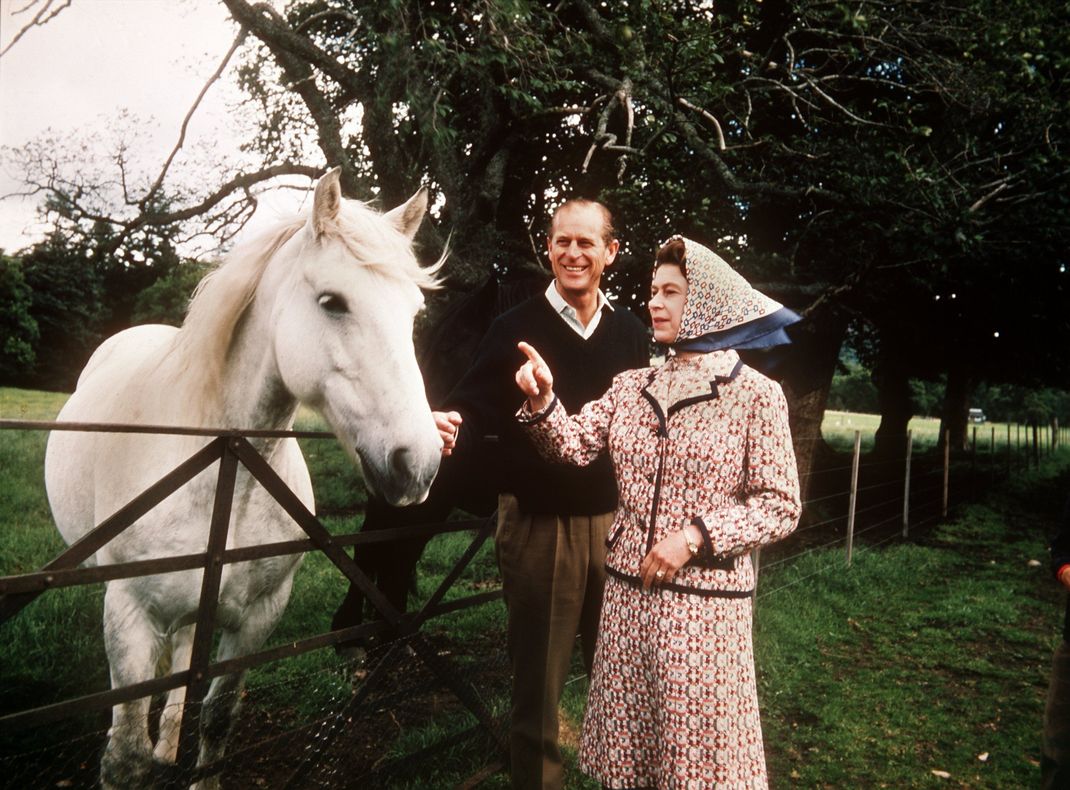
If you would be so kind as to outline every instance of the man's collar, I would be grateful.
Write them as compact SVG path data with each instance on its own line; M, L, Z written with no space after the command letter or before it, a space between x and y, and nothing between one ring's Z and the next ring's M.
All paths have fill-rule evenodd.
M552 280L549 284L545 293L546 297L556 312L561 313L568 309L575 315L575 309L567 303L556 287L556 280ZM596 313L604 307L614 310L612 303L607 298L600 288L597 292L597 304Z

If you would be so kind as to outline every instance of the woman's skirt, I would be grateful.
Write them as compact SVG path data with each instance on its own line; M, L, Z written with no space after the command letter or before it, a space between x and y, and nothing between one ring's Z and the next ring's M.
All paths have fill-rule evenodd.
M710 597L656 589L646 593L638 586L611 576L607 580L579 760L582 770L611 788L707 789L767 788L767 780L756 691L751 632L752 600Z

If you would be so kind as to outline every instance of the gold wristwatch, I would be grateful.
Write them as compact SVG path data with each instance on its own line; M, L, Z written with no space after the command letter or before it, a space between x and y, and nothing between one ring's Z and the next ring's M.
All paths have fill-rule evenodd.
M693 558L698 556L699 550L699 545L691 539L685 528L681 530L681 531L685 539L689 552Z

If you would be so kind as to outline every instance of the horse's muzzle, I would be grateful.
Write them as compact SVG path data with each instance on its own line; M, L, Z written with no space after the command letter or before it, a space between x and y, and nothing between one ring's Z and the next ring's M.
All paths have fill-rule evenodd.
M388 452L384 465L369 463L367 458L358 450L365 479L368 485L393 506L399 507L418 504L426 499L431 485L438 471L440 456L406 446L399 446Z

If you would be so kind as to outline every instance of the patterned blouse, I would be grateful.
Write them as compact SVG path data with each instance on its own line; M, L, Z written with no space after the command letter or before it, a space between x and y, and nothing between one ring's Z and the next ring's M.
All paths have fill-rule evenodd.
M722 350L684 359L673 357L662 367L627 371L618 375L602 399L588 403L577 416L569 416L556 400L543 412L533 415L522 409L518 416L543 456L580 466L590 462L607 443L615 468L620 501L608 542L607 573L638 583L640 563L656 542L689 523L696 524L705 536L699 555L661 587L700 595L732 598L750 596L755 583L749 550L787 536L797 525L801 509L796 464L790 434L786 401L779 385L743 364L734 350Z

